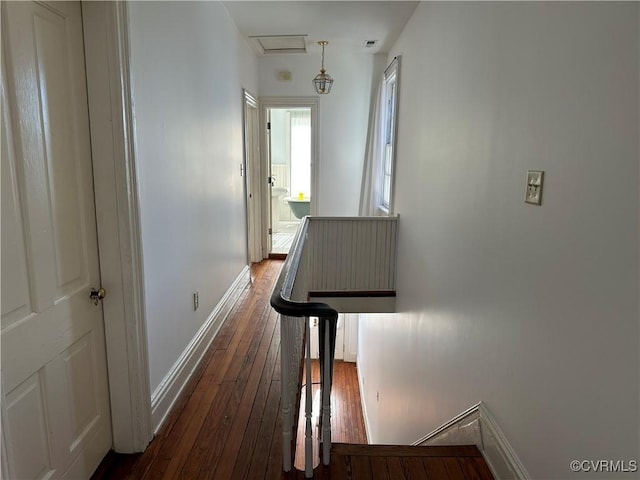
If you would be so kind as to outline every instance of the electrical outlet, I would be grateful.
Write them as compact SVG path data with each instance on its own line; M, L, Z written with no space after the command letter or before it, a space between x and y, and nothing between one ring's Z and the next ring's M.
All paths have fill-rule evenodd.
M199 292L197 291L196 290L193 294L193 308L195 312L199 307Z
M541 205L543 183L544 179L544 171L537 171L529 170L527 173L525 201L527 203L535 205Z

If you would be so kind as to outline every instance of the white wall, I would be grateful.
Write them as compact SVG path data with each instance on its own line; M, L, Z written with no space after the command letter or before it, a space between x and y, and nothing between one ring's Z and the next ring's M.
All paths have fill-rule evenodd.
M420 3L391 54L402 54L396 205L400 216L397 315L368 318L361 323L359 362L372 441L386 443L410 443L479 401L485 401L533 479L569 478L571 459L638 460L639 443L639 199L639 7L637 3ZM547 171L541 208L523 202L527 168Z
M242 160L242 87L257 92L257 65L254 57L221 4L210 2L131 2L129 6L131 45L131 72L134 106L136 155L140 201L151 390L155 390L198 330L247 263L243 179L239 173ZM198 290L201 307L193 311L192 293Z
M319 170L318 215L356 215L358 211L362 171L368 123L369 106L374 74L380 70L384 57L331 49L331 43L325 50L325 69L335 79L331 94L320 96L319 113ZM311 80L319 73L321 56L309 53L305 55L266 55L258 58L259 93L260 97L277 97L316 96ZM293 80L287 82L278 81L279 71L291 71Z

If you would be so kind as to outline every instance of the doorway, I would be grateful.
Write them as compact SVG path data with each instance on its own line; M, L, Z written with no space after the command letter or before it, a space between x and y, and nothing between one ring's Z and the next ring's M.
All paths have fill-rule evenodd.
M266 126L263 166L266 173L266 183L268 187L263 198L264 206L263 210L266 228L265 243L268 258L283 258L288 252L303 217L315 213L317 203L315 181L317 177L316 158L317 99L279 99L262 101L263 108L262 112Z
M357 357L358 330L359 314L351 314L341 313L338 317L336 330L335 359L347 362L356 363ZM312 316L309 320L311 345L311 359L319 359L319 326L318 328L319 319Z
M285 254L289 251L294 237L302 218L310 213L311 189L311 140L310 108L269 108L270 140L270 179L269 183L271 192L271 227L272 237L271 254Z

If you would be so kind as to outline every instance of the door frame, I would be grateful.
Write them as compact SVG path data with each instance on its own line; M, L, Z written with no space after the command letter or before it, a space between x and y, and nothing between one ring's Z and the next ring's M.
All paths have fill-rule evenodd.
M144 293L141 237L134 140L134 125L129 68L129 27L127 2L100 2L82 1L82 8L93 170L100 265L102 284L109 294L103 303L113 433L113 450L122 453L143 452L153 437Z
M273 108L283 109L290 108L310 108L311 112L311 192L310 210L311 215L317 215L318 195L318 181L320 172L319 157L319 97L261 97L259 101L260 107L260 129L261 135L260 139L261 153L261 184L266 186L270 171L270 156L269 133L267 127L268 111ZM271 248L271 240L268 229L271 225L271 192L269 188L263 188L261 197L262 225L262 238L263 254L265 258L269 255Z
M248 264L261 261L265 256L264 246L261 239L262 225L261 202L263 185L260 181L261 175L259 124L260 124L259 103L257 98L247 90L243 88L243 137L244 159L243 167L245 178L244 186L245 190L245 201L247 222L246 226L247 232L247 260ZM254 121L250 122L252 116Z

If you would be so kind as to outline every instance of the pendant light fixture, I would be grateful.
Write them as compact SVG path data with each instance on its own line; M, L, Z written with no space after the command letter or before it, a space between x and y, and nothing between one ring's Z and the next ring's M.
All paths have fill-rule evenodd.
M318 43L322 48L322 61L320 73L316 76L313 80L314 87L317 94L326 94L330 93L333 82L333 78L328 74L326 72L324 68L324 47L330 42L326 41L319 41Z

